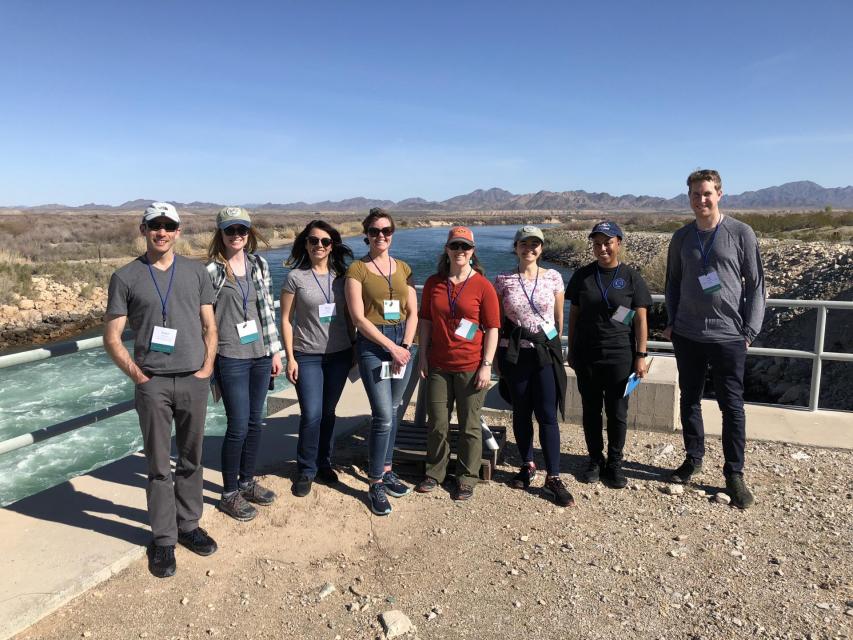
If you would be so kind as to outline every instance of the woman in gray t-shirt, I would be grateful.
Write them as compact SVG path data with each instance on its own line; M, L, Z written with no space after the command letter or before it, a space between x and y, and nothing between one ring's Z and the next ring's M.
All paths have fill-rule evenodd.
M288 380L295 385L301 412L297 452L297 474L291 491L298 497L308 496L314 479L327 484L335 484L339 479L332 468L331 453L336 407L346 382L347 374L353 363L352 350L354 331L348 314L344 293L344 275L353 252L342 241L340 233L325 221L315 220L310 222L294 240L291 255L285 265L292 268L283 285L280 293L283 343L287 358L286 373Z

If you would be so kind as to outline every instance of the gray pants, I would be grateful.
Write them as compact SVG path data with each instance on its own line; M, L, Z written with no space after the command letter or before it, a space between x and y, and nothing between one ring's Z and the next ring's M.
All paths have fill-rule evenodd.
M187 533L197 528L203 506L203 483L202 448L210 379L202 379L189 374L154 376L147 382L135 389L135 405L139 418L148 470L147 502L154 543L159 546L177 544L178 529ZM171 450L171 432L173 419L176 430L177 459L174 483L172 477L170 456Z

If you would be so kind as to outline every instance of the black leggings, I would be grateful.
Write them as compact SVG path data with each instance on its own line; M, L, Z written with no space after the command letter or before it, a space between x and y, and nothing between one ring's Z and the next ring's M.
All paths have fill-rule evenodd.
M632 371L632 364L630 360L603 362L575 362L575 368L578 387L582 401L584 434L589 455L592 460L603 460L602 405L607 417L607 435L608 439L607 458L608 462L615 463L621 462L626 438L628 398L623 396L626 382Z

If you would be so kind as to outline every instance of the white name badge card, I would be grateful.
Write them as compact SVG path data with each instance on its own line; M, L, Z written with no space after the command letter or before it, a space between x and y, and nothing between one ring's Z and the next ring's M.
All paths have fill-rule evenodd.
M258 331L255 320L249 320L247 321L236 325L241 344L249 344L259 339Z
M456 335L466 340L473 340L477 334L479 326L469 319L461 319L458 327L455 332Z
M712 271L707 274L698 276L699 281L704 293L709 294L713 293L721 289L721 283L718 275L716 271Z
M611 317L611 320L619 324L626 325L630 325L635 315L635 311L619 304L617 309Z
M177 329L168 328L159 326L155 326L153 332L150 344L150 350L165 353L173 353L177 334Z
M336 314L336 303L328 303L324 304L319 304L319 318L321 323L326 324L331 323L333 319Z
M383 315L385 320L398 320L401 318L400 305L400 300L387 300L383 300Z
M549 340L555 338L557 335L557 331L554 325L548 322L542 322L540 325L541 329Z
M395 372L392 371L392 363L387 361L383 361L381 365L380 374L380 379L384 380L393 378L394 379L400 379L404 378L406 369L405 367L401 368L399 371Z

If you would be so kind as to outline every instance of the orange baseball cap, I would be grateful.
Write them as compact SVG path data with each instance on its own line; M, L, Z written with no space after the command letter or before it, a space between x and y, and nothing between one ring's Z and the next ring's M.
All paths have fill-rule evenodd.
M455 241L460 241L469 244L469 246L474 247L475 245L473 232L469 228L462 226L456 226L451 228L448 234L447 243L448 244Z

